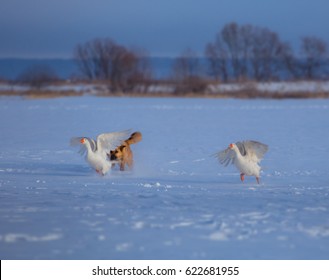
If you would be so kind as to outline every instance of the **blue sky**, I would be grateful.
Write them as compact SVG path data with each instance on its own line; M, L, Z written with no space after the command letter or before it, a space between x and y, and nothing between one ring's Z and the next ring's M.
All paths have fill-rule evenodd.
M206 44L214 39L215 35L226 24L234 21L240 24L251 24L268 28L278 33L282 39L297 46L301 36L317 36L329 42L329 0L323 0L1 0L0 19L0 57L41 57L71 57L74 47L78 44L96 38L110 37L120 44L130 47L141 47L147 49L151 55L177 55L188 47L202 54Z

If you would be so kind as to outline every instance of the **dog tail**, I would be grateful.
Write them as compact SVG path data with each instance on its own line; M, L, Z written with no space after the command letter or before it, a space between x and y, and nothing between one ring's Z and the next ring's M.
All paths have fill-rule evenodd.
M137 143L141 141L142 139L142 134L139 132L135 132L131 134L130 138L129 138L125 141L128 145Z

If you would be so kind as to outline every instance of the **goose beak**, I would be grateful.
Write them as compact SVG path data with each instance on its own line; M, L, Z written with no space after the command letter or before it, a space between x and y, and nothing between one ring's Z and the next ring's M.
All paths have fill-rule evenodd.
M234 144L233 146L232 142L229 146L230 149L233 149Z
M85 139L83 137L80 141L81 144L84 144L85 143Z

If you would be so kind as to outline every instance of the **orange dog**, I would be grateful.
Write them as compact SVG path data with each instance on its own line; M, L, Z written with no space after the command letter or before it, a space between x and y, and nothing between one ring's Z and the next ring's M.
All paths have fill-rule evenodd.
M123 142L121 146L118 146L115 150L111 150L109 155L107 156L109 157L111 161L117 161L120 167L120 170L123 171L125 170L125 165L127 165L131 170L133 166L133 154L130 145L133 144L140 142L142 139L142 134L139 132L135 132L131 134L131 135L128 139ZM112 169L115 165L115 163L112 163Z

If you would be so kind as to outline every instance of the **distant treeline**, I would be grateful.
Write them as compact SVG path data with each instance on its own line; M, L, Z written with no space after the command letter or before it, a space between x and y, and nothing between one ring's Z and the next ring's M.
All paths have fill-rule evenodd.
M323 80L328 78L329 70L328 45L323 39L310 36L301 38L299 49L295 51L288 42L282 41L277 33L268 29L247 24L241 25L234 23L228 23L215 36L212 42L205 44L204 54L198 54L190 48L186 48L172 63L170 73L166 78L168 83L175 84L178 92L202 92L208 84L214 82L267 81L296 80ZM138 86L160 82L154 74L153 65L148 51L141 49L131 49L119 44L110 38L98 38L77 45L73 52L73 58L79 70L79 74L74 78L89 81L101 81L107 83L111 92L125 92L132 91ZM42 86L43 82L52 82L59 78L50 66L34 66L27 69L21 73L17 79L18 82L29 83L36 87Z

